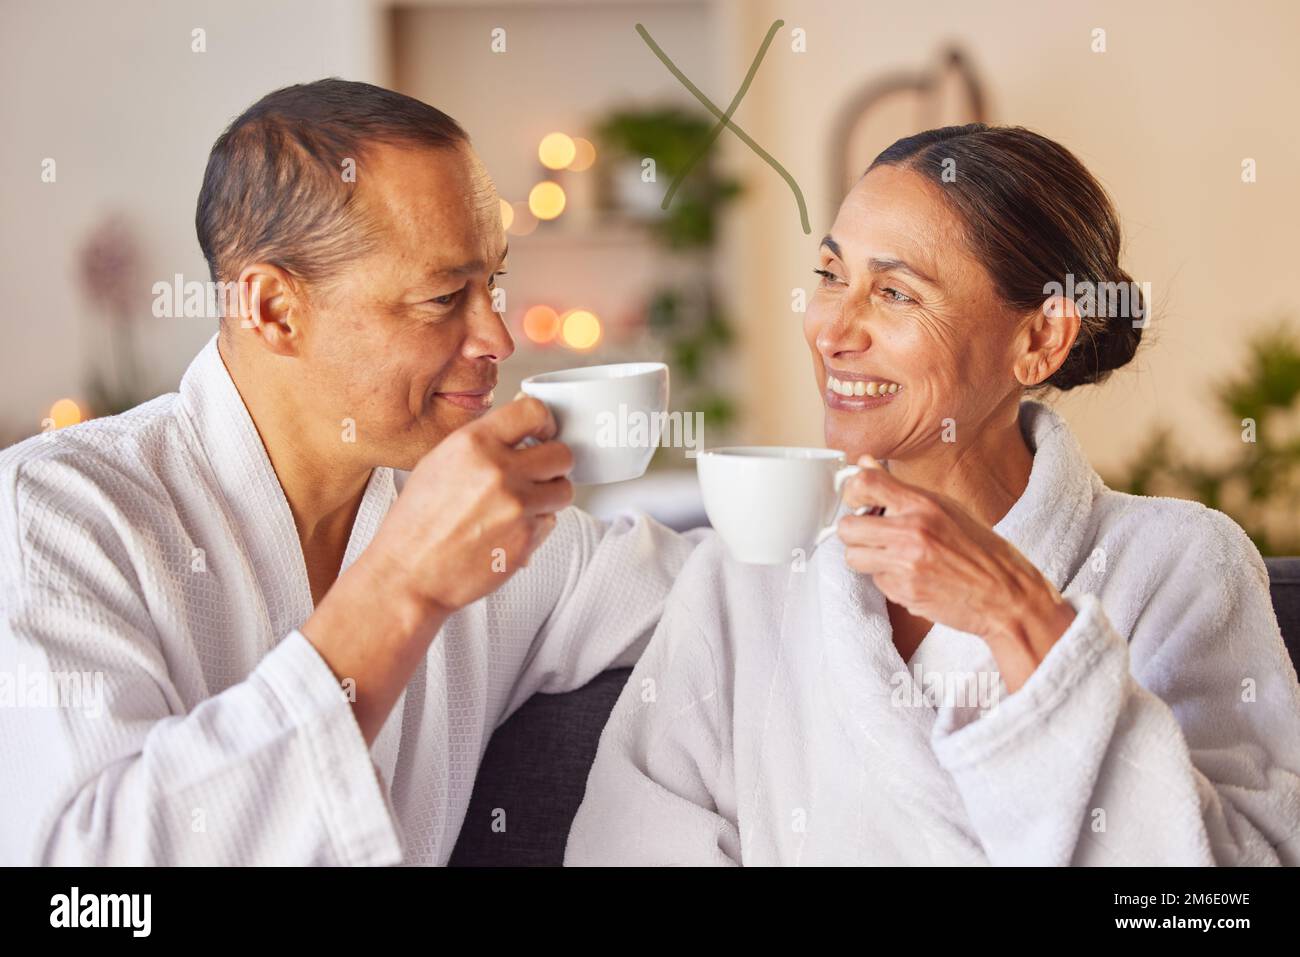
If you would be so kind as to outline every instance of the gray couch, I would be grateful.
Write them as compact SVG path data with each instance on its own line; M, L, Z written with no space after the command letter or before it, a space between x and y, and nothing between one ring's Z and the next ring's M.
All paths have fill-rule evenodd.
M495 732L485 755L466 818L450 863L454 866L498 866L559 865L562 861L567 833L579 805L603 725L628 676L628 669L604 673L580 690L560 695L536 695ZM1275 610L1292 659L1300 670L1300 558L1267 559ZM491 828L496 807L506 810L506 831L497 833Z

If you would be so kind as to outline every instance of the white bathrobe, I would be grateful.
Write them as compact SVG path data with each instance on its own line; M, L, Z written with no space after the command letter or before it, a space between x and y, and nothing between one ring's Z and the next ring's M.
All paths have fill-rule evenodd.
M1027 556L1067 597L1078 616L1022 688L1009 696L983 640L936 624L906 666L894 647L884 598L869 578L849 570L837 536L813 553L803 570L739 565L715 536L699 546L680 575L661 622L607 724L567 849L568 864L704 864L1179 865L1295 863L1300 859L1300 689L1277 626L1261 556L1239 527L1221 513L1190 502L1125 495L1105 488L1060 417L1040 403L1024 402L1020 426L1035 453L1028 488L995 529Z
M126 413L30 440L0 454L0 864L445 864L462 826L492 828L494 820L464 821L474 777L492 731L533 693L576 689L606 667L631 663L649 638L668 589L695 542L641 518L604 524L569 508L529 564L492 595L450 617L371 747L367 748L338 679L298 629L314 608L292 514L250 417L217 352L214 337L188 369L179 391ZM344 567L368 546L398 492L392 469L374 470L352 529Z

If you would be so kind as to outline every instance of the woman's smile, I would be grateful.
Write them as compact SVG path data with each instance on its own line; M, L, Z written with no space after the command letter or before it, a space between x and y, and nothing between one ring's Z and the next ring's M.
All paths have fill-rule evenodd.
M828 408L845 411L863 411L876 408L889 403L902 388L900 384L891 380L846 372L831 373L828 369L824 399Z

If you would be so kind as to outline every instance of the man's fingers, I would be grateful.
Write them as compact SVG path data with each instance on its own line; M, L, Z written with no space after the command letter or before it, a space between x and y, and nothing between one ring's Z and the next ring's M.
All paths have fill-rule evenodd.
M479 427L485 429L503 443L513 448L526 438L533 438L546 442L554 437L557 430L556 423L549 409L539 400L529 396L515 400L488 413L479 420Z
M558 519L554 513L548 513L537 517L533 525L533 535L531 548L534 550L543 543L556 527Z
M536 482L546 481L567 475L573 468L573 455L568 446L557 441L550 441L515 450L511 457L512 467L517 468L520 474Z
M574 496L573 484L565 477L559 477L546 481L531 483L524 493L524 501L530 514L539 515L557 512L571 504Z

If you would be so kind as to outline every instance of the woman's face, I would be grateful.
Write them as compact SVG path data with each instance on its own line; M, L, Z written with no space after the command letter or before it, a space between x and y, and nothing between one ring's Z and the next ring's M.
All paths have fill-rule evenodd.
M945 440L963 444L1000 405L1017 400L1021 389L1012 368L1017 317L997 297L987 272L966 249L959 223L936 187L915 172L885 165L862 177L843 201L830 233L820 246L819 281L806 312L805 330L825 408L826 445L846 452L852 462L865 452L879 459L907 460Z

